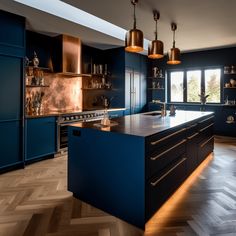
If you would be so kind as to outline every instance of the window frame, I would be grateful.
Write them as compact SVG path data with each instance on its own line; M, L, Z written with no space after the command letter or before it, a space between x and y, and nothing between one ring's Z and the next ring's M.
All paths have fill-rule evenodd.
M222 104L223 102L223 93L224 81L223 66L208 66L206 67L195 67L173 69L167 70L167 87L166 85L167 91L167 101L168 103L179 104L184 104L199 105L202 103L198 102L188 102L187 99L187 72L189 71L200 70L201 72L201 88L204 92L205 90L205 70L210 69L220 69L221 71L220 77L221 75L220 84L220 102L207 102L207 104L217 105L218 104ZM171 98L171 89L170 76L171 72L182 72L184 73L183 84L184 89L183 93L184 99L183 97L183 102L174 102L170 100Z

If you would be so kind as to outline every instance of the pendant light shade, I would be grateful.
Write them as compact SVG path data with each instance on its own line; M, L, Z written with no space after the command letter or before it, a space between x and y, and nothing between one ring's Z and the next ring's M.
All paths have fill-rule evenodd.
M173 46L168 53L168 59L167 64L174 65L180 64L181 63L180 56L180 51L179 49L175 47L175 30L177 29L177 25L174 23L172 23L171 26L171 28L173 32Z
M130 52L138 52L143 51L143 34L141 30L137 29L136 28L136 20L135 7L138 1L139 0L131 0L132 5L133 3L134 9L134 20L133 29L132 29L126 33L125 44L125 51Z
M160 16L159 11L158 13L155 9L155 11L153 11L154 16L154 20L156 23L155 36L155 40L152 41L149 46L148 51L148 58L155 59L159 59L164 57L163 50L163 42L157 39L157 21L159 20Z
M143 35L142 31L141 31L137 29L132 29L126 33L125 46L125 50L129 52L138 52L143 51Z

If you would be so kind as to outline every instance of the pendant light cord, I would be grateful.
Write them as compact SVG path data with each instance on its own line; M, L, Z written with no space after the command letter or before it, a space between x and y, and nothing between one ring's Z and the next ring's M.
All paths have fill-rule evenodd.
M133 14L134 18L134 21L133 28L136 29L136 10L135 12L136 8L135 9L136 5L136 2L134 1L132 1L132 3L134 7L134 16Z
M157 28L157 22L160 17L160 13L156 10L154 10L153 13L153 15L155 23L155 40L157 40L157 33L158 35Z
M175 32L177 28L177 25L174 23L172 23L171 26L171 28L173 32L173 48L175 48Z
M175 30L173 30L173 48L175 48Z
M157 19L156 21L155 19L156 23L155 36L155 40L157 40Z

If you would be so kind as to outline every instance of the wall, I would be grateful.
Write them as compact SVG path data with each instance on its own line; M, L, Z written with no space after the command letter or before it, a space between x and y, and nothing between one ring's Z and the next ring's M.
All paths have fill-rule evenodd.
M70 110L68 111L77 110L82 110L82 93L81 89L82 83L82 77L73 77L69 78L56 74L50 74L48 73L44 75L45 80L45 84L50 87L36 88L28 88L27 86L26 93L26 98L31 98L31 102L33 99L33 95L39 92L45 93L42 100L42 106L41 113L47 113L53 111L59 111Z
M222 68L227 65L236 65L236 47L232 47L230 48L226 48L211 50L183 53L181 55L181 65L166 65L167 58L159 60L149 60L149 75L152 71L152 68L156 66L166 71L170 70L192 68L205 67L218 66ZM221 135L236 136L236 123L231 124L227 124L226 121L227 117L233 115L236 121L236 107L230 106L232 107L228 107L221 105L207 105L203 109L201 105L184 104L176 105L179 109L193 110L197 110L204 109L210 111L214 111L216 119L215 126L215 133ZM153 110L159 108L158 106L152 105L148 109ZM236 89L231 91L233 91L234 95L230 94L236 98ZM223 101L225 98L225 94L223 94ZM221 78L224 80L224 76ZM167 79L167 85L168 83L168 77Z

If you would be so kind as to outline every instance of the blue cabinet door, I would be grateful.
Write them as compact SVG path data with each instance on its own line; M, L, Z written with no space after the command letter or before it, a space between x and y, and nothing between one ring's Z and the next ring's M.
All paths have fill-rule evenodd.
M26 126L27 126L26 139L26 160L28 160L36 158L40 158L48 155L53 154L56 152L56 122L55 117L43 117L41 118L37 118L27 119Z
M0 122L4 120L19 120L21 115L21 91L22 85L21 87L22 81L22 60L21 58L2 55L0 55Z
M0 16L1 32L2 32L0 35L0 44L4 44L19 47L24 47L25 41L24 43L25 29L25 20L23 17L6 12L0 10Z
M0 146L1 150L0 159L0 169L17 164L23 162L22 155L21 143L22 143L20 139L21 135L21 129L20 122L18 121L9 121L5 122L0 122Z

